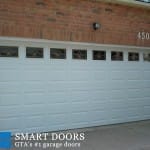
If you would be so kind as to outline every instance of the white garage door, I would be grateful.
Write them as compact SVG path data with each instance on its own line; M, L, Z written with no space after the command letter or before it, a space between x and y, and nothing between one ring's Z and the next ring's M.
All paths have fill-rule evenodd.
M101 125L140 120L150 119L150 49L143 48L129 47L110 46L75 43L62 43L46 41L41 42L34 40L35 41L19 40L1 40L0 43L0 131L27 132L48 131L95 126Z

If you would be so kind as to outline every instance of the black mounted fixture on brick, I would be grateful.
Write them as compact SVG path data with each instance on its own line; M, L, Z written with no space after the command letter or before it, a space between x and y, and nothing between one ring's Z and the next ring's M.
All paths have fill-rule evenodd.
M95 30L99 29L101 25L99 23L95 22L93 24L93 29Z

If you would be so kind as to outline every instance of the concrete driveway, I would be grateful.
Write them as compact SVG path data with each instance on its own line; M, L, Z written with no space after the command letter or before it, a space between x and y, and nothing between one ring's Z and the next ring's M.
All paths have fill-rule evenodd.
M115 125L100 127L96 128L92 131L87 132L87 141L83 147L83 150L150 150L150 121L140 121L142 122L138 122L123 124Z
M70 148L62 146L60 147L49 147L45 148L36 146L37 147L27 148L20 148L22 147L16 148L12 148L12 150L17 150L15 149L24 150L29 150L27 149L36 150L43 150L41 149L50 150L56 149L59 150L150 150L150 120L146 120L148 121L144 121L129 123L121 124L104 126L91 128L88 128L73 130L64 131L64 133L84 133L85 135L85 140L79 142L79 141L68 141L73 143L78 142L80 143L80 145L76 145L76 147L72 147ZM45 142L49 143L51 142L48 140ZM60 142L60 141L55 141L56 142L60 143ZM43 144L45 141L42 141ZM31 142L35 143L34 141ZM61 141L61 142L63 142L65 141Z

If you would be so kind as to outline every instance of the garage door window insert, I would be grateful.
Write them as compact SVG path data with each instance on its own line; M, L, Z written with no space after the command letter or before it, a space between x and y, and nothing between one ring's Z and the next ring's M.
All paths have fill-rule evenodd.
M18 57L18 47L10 46L0 46L0 57Z
M66 49L62 49L52 48L50 50L50 58L55 59L66 59Z
M113 51L111 53L111 60L116 61L123 61L123 52Z
M128 55L128 61L139 61L139 53L131 52L129 52Z
M150 62L150 53L148 54L149 53L144 53L143 56L143 60L146 61Z
M43 48L29 47L27 47L26 50L26 57L29 58L43 58Z
M72 52L72 58L75 59L87 59L87 50L83 50L73 49Z
M93 50L93 60L106 60L106 52L105 51L101 51Z

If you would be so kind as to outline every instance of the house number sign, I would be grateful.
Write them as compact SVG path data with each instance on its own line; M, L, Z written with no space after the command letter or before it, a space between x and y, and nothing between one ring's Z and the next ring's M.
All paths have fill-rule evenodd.
M138 39L145 40L150 40L150 33L148 32L143 32L145 31L141 32L138 32L138 36L137 34Z

